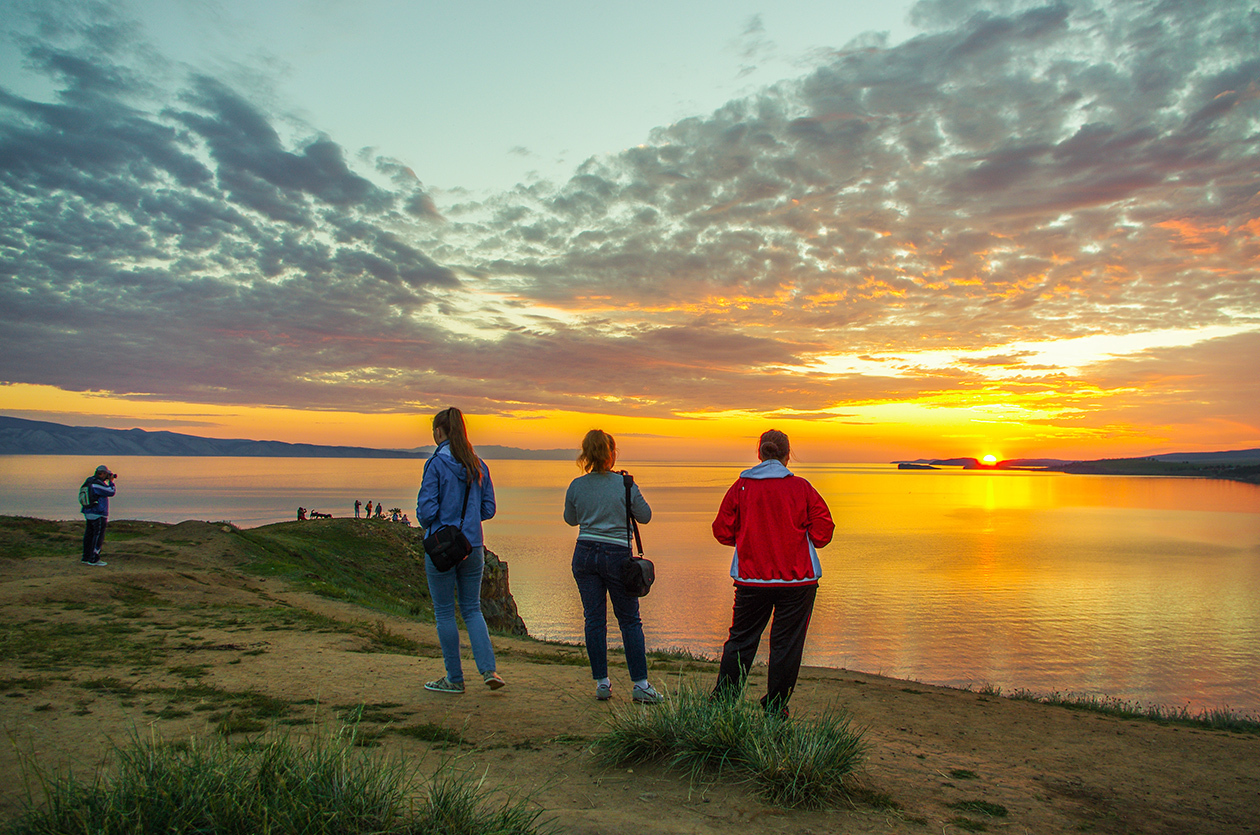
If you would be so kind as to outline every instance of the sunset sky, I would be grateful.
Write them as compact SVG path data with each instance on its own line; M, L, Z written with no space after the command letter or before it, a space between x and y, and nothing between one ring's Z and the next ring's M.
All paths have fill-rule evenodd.
M573 447L592 426L616 433L626 458L751 458L752 438L771 425L787 431L803 460L860 462L931 456L1094 458L1260 446L1260 8L1254 0L1059 2L936 0L882 3L790 0L620 4L337 0L5 0L0 60L0 414L73 424L169 430L209 436L406 448L430 443L427 417L448 404L468 412L474 442L534 448Z

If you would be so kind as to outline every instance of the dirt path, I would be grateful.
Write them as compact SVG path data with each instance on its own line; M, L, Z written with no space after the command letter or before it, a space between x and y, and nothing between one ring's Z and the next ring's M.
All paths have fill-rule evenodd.
M626 703L624 667L613 671L620 693L609 703L595 702L588 672L575 650L498 637L499 669L510 685L497 693L473 685L462 697L427 693L421 682L442 672L433 626L374 614L245 575L207 539L194 543L168 534L114 546L108 569L85 569L68 556L0 560L0 730L0 820L19 810L29 764L90 774L105 758L111 742L154 733L168 739L235 730L234 740L264 728L308 735L358 716L360 732L383 752L401 752L425 770L468 768L506 789L527 794L566 832L766 833L994 831L1028 833L1260 833L1260 737L1127 720L838 670L806 669L792 705L796 717L838 707L850 711L872 748L861 778L864 800L851 807L805 812L777 810L754 799L746 786L725 781L693 784L685 776L655 768L620 769L597 766L586 749L612 711ZM672 689L689 680L709 687L713 669L693 663L680 672L654 668L653 679ZM981 800L1007 810L1005 817L990 817L950 805ZM424 740L436 729L464 737L464 746Z

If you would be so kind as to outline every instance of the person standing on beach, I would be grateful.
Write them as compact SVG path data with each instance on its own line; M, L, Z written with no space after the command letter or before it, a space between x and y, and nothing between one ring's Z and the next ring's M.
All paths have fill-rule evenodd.
M417 501L417 520L426 531L432 532L446 525L459 526L473 548L467 557L447 571L439 571L426 553L425 568L445 669L445 677L425 683L425 689L439 693L458 694L465 691L460 651L460 637L455 617L456 599L466 628L477 668L490 690L502 688L506 682L496 673L496 661L480 599L485 554L482 522L493 517L496 511L495 497L488 467L477 455L467 436L466 424L460 410L450 407L436 414L432 421L433 438L438 447L426 462Z
M100 559L108 520L109 498L116 494L115 480L118 476L111 472L107 466L102 465L97 467L93 475L86 480L80 490L81 511L85 519L85 530L81 563L94 566L105 566L108 564Z
M658 704L663 698L648 681L645 642L637 597L626 591L620 569L631 556L627 519L626 490L623 475L612 471L616 461L615 439L603 430L593 429L584 437L577 463L587 473L571 482L565 496L564 519L568 525L580 527L572 561L572 570L584 608L585 640L598 700L608 700L612 694L607 661L607 603L610 598L621 631L629 675L633 683L630 696L635 703ZM636 484L632 484L630 490L630 510L635 520L646 525L651 520L651 509Z
M372 514L373 506L372 502L373 501L369 500L366 505L366 509L365 518L370 519Z
M770 635L767 692L760 702L768 712L788 716L788 702L797 682L806 637L822 569L816 550L831 542L835 526L825 501L807 480L793 474L786 466L791 454L788 436L779 430L768 430L759 438L759 465L744 471L727 492L711 528L718 542L735 548L730 571L735 587L732 623L723 650L714 697L735 697L741 692L757 652L762 633L773 615Z
M354 515L356 519L360 518L360 513L362 506L361 501L356 499L354 503Z

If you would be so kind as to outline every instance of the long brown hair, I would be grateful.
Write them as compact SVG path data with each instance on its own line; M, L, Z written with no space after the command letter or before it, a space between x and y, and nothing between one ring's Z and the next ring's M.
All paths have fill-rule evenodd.
M599 472L610 471L616 460L616 444L613 436L599 429L592 429L584 437L581 450L577 458L577 464L588 473L594 471Z
M481 462L468 438L466 426L462 412L454 407L448 407L435 415L433 419L433 428L443 430L449 442L451 452L454 458L463 465L471 481L480 484L482 473Z

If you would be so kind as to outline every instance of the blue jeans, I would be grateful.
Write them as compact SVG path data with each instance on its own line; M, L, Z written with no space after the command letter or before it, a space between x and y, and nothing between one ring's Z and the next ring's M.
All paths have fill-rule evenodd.
M487 625L481 610L480 594L484 567L484 547L476 546L465 559L446 572L437 572L429 556L425 557L426 573L447 679L458 684L464 679L460 654L460 638L455 616L456 596L458 592L459 609L466 627L478 671L482 674L496 670L496 663Z
M629 546L579 539L576 543L572 564L572 569L584 608L586 646L594 680L607 678L607 601L611 599L614 612L619 624L626 656L629 675L633 682L647 679L645 643L639 611L639 599L626 591L621 579L621 565L630 558Z

